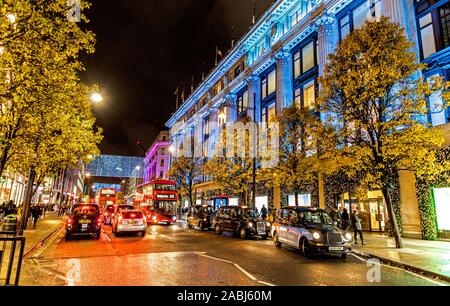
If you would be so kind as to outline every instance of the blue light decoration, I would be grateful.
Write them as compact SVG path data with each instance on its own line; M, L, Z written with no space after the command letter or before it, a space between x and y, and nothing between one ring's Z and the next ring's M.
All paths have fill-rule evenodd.
M96 157L89 165L88 163L86 172L89 172L92 176L97 177L103 177L126 178L132 178L141 177L144 167L144 158L142 157L121 156L111 155L101 155ZM141 169L141 171L136 171L137 168Z
M94 183L92 187L93 192L95 192L103 188L111 188L115 190L117 191L115 192L120 192L121 190L121 185L119 184L110 184L98 183Z

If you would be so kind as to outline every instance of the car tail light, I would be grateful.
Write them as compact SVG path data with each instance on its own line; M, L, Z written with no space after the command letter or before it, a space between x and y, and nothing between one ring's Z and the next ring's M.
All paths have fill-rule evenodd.
M130 217L132 218L136 218L136 214L131 214Z
M72 219L70 218L68 218L67 221L68 224L71 224L72 223Z
M102 221L103 220L99 219L97 221L98 226L101 226L102 225Z
M104 215L105 216L107 217L108 216L108 212L105 212Z

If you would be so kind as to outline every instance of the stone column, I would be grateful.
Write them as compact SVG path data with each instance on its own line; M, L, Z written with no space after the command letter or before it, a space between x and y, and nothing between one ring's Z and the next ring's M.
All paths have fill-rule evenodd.
M314 21L318 29L318 53L319 75L323 77L325 65L328 61L329 54L333 53L336 45L338 35L336 30L337 28L337 23L336 18L332 14L325 12Z
M324 179L322 175L319 175L318 179L319 203L319 208L324 209L326 209L325 200L325 186Z
M247 115L254 121L259 122L260 120L260 115L261 87L261 81L259 76L255 75L250 75L247 79L249 98L249 110L247 111ZM256 119L255 121L254 114L254 109L256 106Z
M277 115L280 115L283 109L289 106L293 103L293 77L292 56L290 52L282 49L275 55L277 61L276 66L277 71L276 72L277 79L276 110Z
M224 108L226 109L227 123L231 123L236 121L237 117L237 97L235 94L229 93L231 94L227 94L224 98L226 107Z
M403 227L403 235L404 237L421 239L422 237L420 221L419 204L418 204L416 188L416 179L414 173L410 171L399 171L400 197L400 201L401 215Z
M409 35L409 21L410 11L406 3L407 0L383 0L382 5L381 14L384 16L390 17L392 22L400 24L405 29Z

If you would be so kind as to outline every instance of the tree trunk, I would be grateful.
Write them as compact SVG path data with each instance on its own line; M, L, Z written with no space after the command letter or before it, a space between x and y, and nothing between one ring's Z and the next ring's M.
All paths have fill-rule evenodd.
M388 212L390 225L392 230L396 245L396 248L399 249L403 248L403 244L401 236L399 230L397 220L394 209L392 203L389 190L387 186L382 186L382 191L387 208Z
M7 145L3 148L2 153L0 160L0 177L2 176L5 169L7 160L8 158L8 154L10 147L11 146Z
M25 200L23 206L22 214L20 223L20 227L19 229L21 235L26 228L28 219L30 213L31 201L33 193L33 185L36 173L35 170L34 166L32 166L29 171L27 182L25 190Z
M298 207L299 205L298 197L298 193L297 190L294 194L295 198L295 206Z

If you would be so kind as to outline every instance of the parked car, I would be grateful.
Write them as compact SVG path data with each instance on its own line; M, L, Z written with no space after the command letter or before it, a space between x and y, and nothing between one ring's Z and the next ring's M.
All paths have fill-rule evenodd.
M254 210L250 208L242 206L226 206L219 209L214 219L213 224L215 231L219 234L223 232L231 232L235 234L238 234L241 239L245 239L250 236L259 236L264 239L267 239L270 231L270 222L262 220Z
M145 236L147 232L147 221L142 211L138 210L119 210L119 211L114 219L112 229L113 233L117 236L123 233L139 233Z
M105 207L103 211L103 223L106 225L112 225L113 220L114 216L114 206L112 205L105 205Z
M307 258L311 258L316 254L335 254L340 255L344 259L351 250L352 242L352 234L343 232L333 224L333 221L328 213L324 210L311 208L287 207L279 209L276 220L272 225L275 246L280 247L284 244L299 249Z
M189 228L198 227L202 230L213 228L212 225L212 220L214 216L215 215L214 210L212 205L208 205L204 204L206 205L197 205L193 208L190 211L187 218L188 226Z
M100 207L96 204L74 204L71 209L66 220L66 231L65 240L71 240L73 236L89 235L93 236L97 239L99 239L101 235L102 224L102 220L100 212Z

